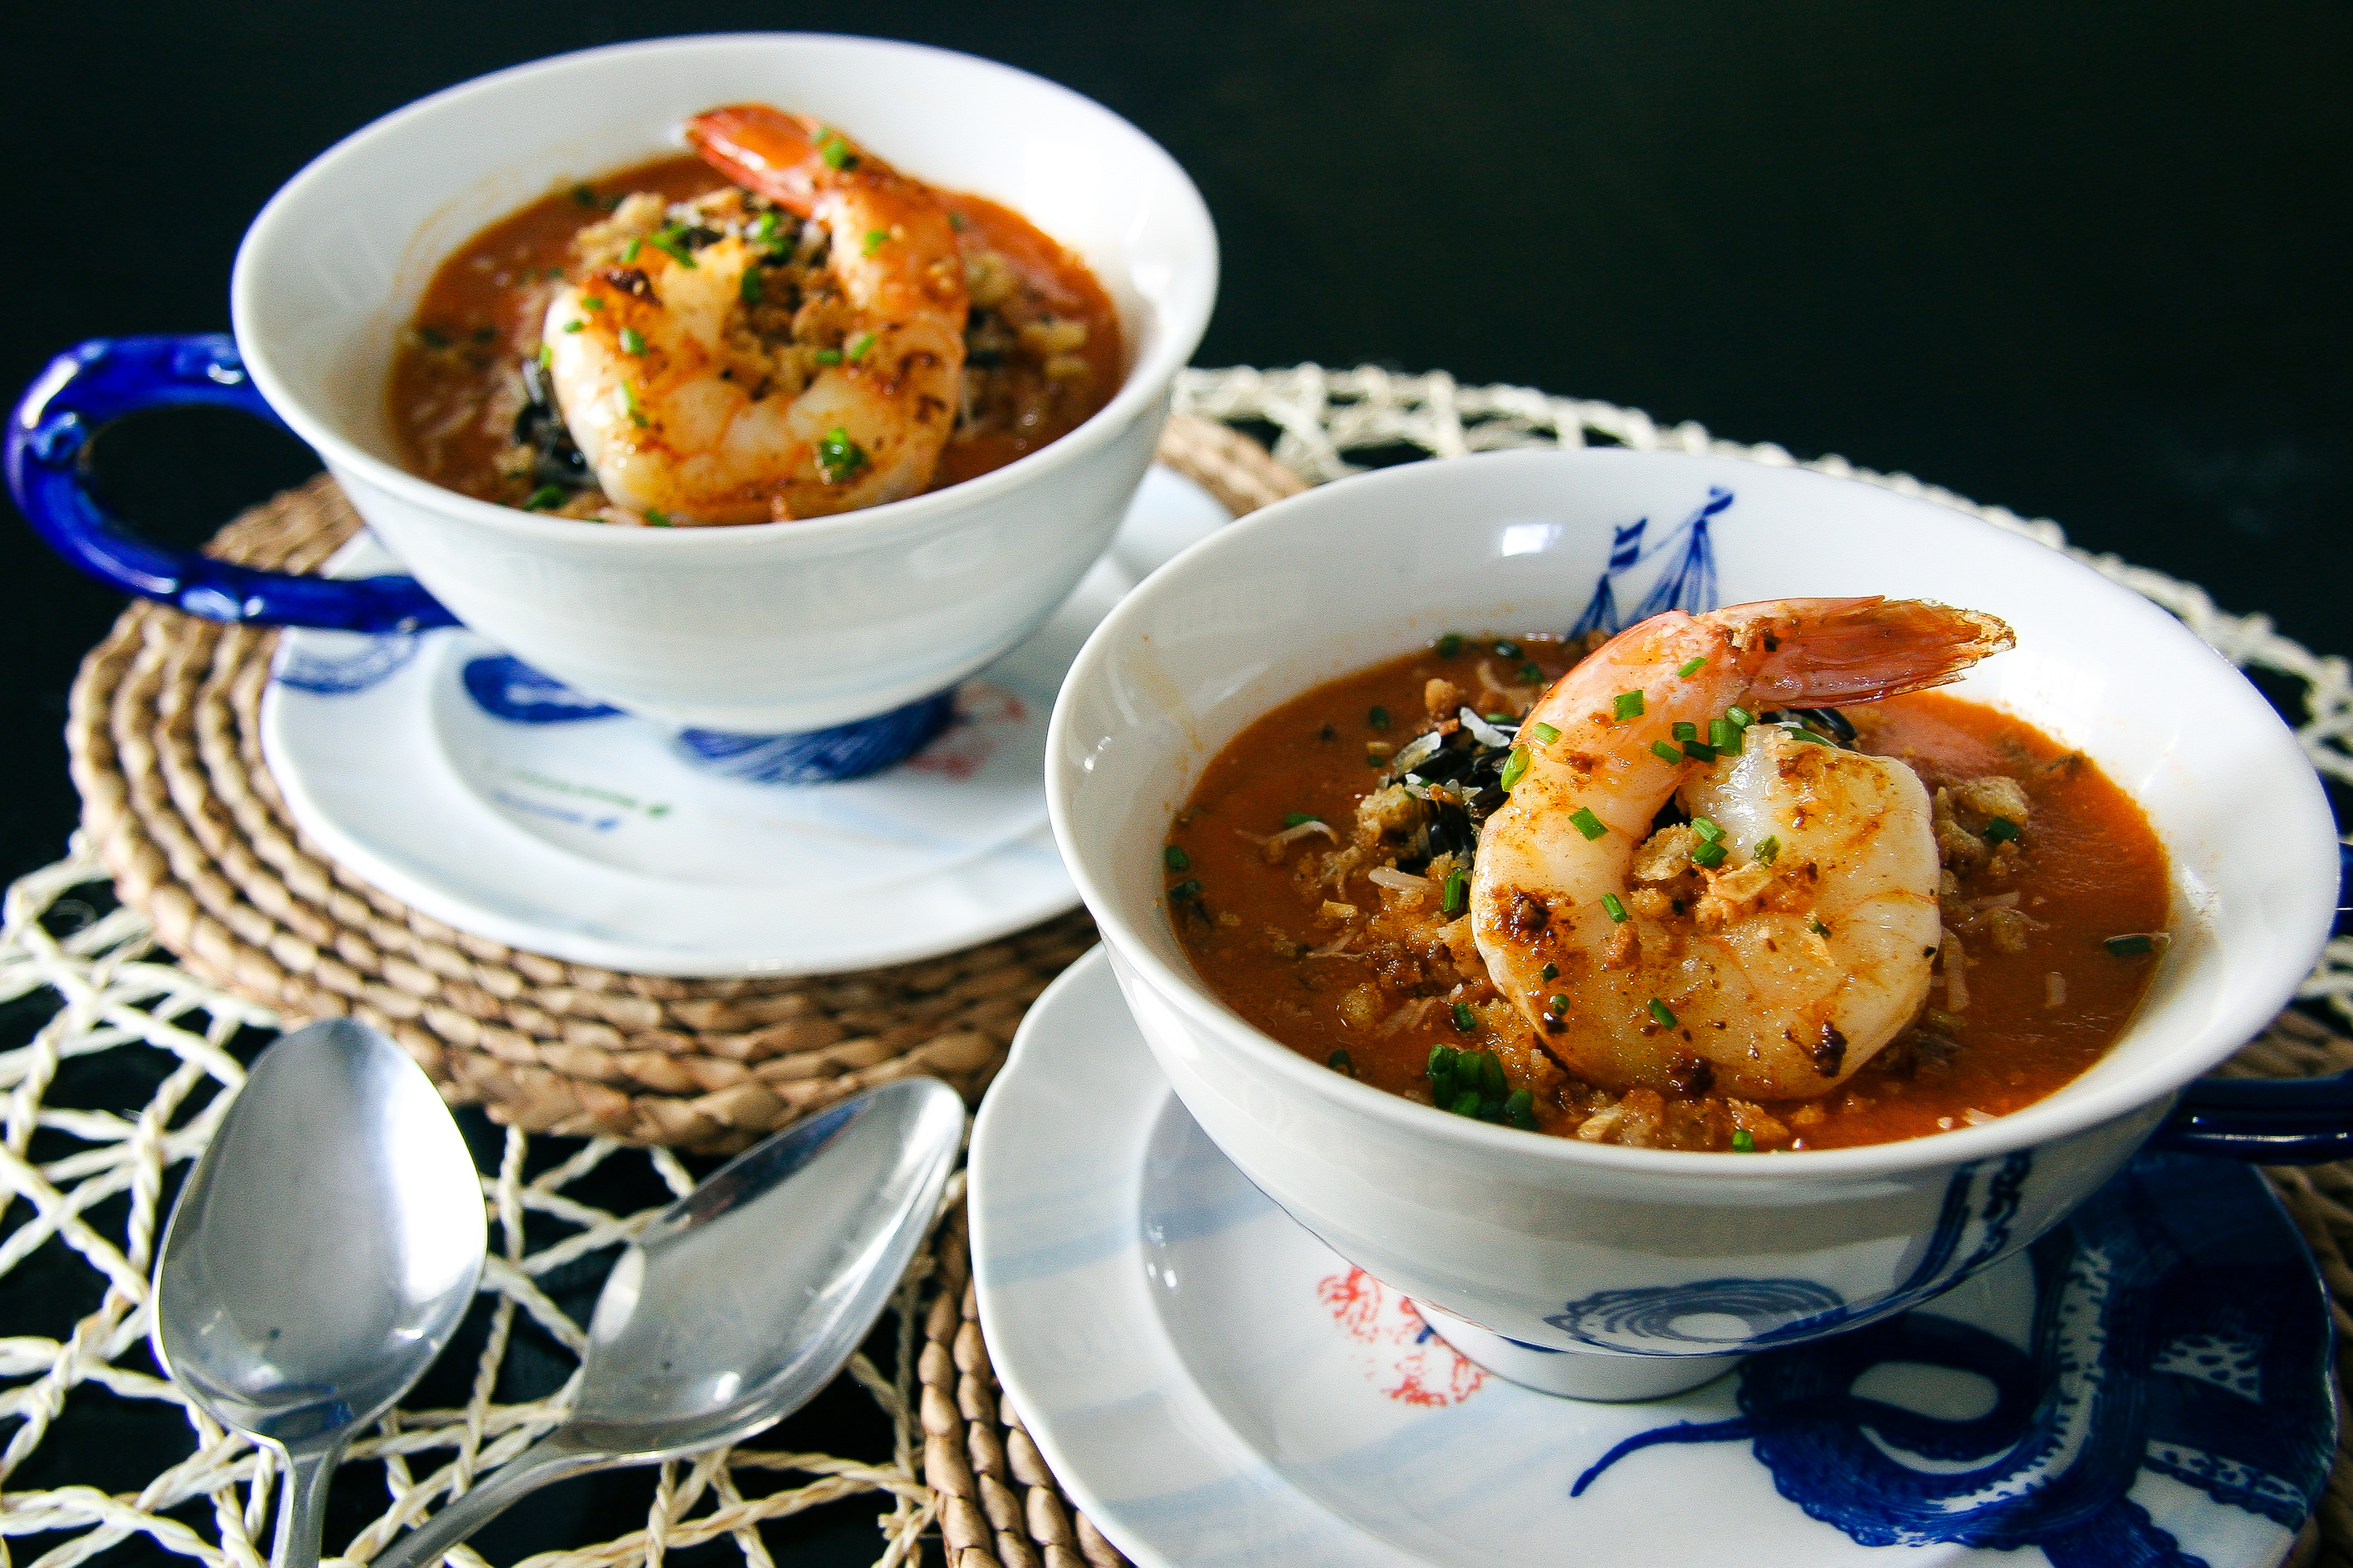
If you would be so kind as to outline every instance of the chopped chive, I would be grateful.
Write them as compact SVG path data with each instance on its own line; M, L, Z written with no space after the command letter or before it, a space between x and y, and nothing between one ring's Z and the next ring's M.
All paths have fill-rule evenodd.
M575 203L584 207L594 208L600 205L597 196L591 186L584 183L576 185L571 194Z
M763 303L764 287L760 272L755 267L747 267L741 276L739 286L739 299L746 305L756 305Z
M644 515L649 526L668 528L673 525L663 510L654 508L647 508Z
M1432 1045L1426 1067L1426 1074L1433 1078L1442 1074L1452 1075L1460 1052L1454 1047L1441 1043Z
M1694 863L1704 868L1713 868L1722 864L1727 853L1724 846L1716 842L1707 842L1695 847L1690 854Z
M1440 658L1452 658L1460 653L1463 640L1459 634L1449 633L1443 635L1437 640L1436 650Z
M551 483L543 485L533 490L524 503L524 510L546 510L560 505L564 500L565 493L561 486Z
M1460 913L1467 905L1468 873L1459 869L1449 873L1442 885L1440 913L1450 915Z
M1188 879L1167 889L1167 897L1172 901L1181 901L1198 898L1201 890L1201 883L1197 879Z
M1755 715L1747 710L1736 705L1727 707L1725 717L1735 724L1745 729L1756 721Z
M839 365L842 361L842 354L839 349L820 349L816 351L813 356L817 363L822 365Z
M1809 928L1815 935L1826 938L1831 934L1831 929L1828 925L1817 919L1808 921Z
M1470 1118L1477 1118L1480 1109L1480 1096L1476 1089L1466 1089L1460 1091L1450 1109L1456 1114Z
M1561 731L1548 723L1538 721L1528 726L1528 733L1539 743L1547 744L1558 739Z
M1691 658L1679 667L1677 673L1679 677L1687 679L1694 675L1705 666L1708 661L1704 656Z
M2152 952L2158 945L2158 937L2149 933L2134 933L2105 939L2103 945L2110 955L2121 957L2141 955Z
M1647 1008L1650 1014L1659 1024L1671 1028L1676 1026L1676 1017L1660 999L1653 997L1647 1002Z
M1499 784L1506 793L1514 789L1525 774L1530 762L1529 752L1525 747L1514 745L1511 750L1500 772Z
M1693 740L1683 742L1682 750L1684 755L1692 760L1711 763L1716 760L1717 753L1714 746Z
M776 211L770 209L761 213L750 232L753 238L765 242L775 236L779 226L779 219Z
M1366 758L1366 765L1376 768L1385 768L1388 764L1388 760L1387 756L1368 750Z
M1327 1067L1351 1077L1356 1077L1351 1055L1345 1047L1335 1049L1327 1058Z
M862 248L863 254L868 257L875 255L891 238L888 229L873 229L867 232L863 238Z
M1508 724L1516 722L1516 715L1502 712L1490 712L1482 716L1491 724Z
M538 350L536 359L542 369L552 368L553 351L551 346L543 342Z
M622 259L625 263L635 261L640 252L642 241L633 237L626 246L622 253Z
M1544 671L1540 666L1532 661L1523 665L1518 672L1519 679L1524 682L1535 682L1544 679Z
M821 136L817 148L828 167L838 172L844 172L854 169L858 163L857 156L850 153L845 142L838 133L828 132Z
M1164 864L1170 872L1181 873L1189 868L1189 856L1182 847L1172 845L1164 849Z
M1293 811L1286 814L1283 820L1285 828L1293 828L1313 822L1319 822L1321 818L1312 814Z
M623 327L618 336L619 344L624 353L640 357L646 351L646 342L640 332L633 327Z
M1384 706L1376 705L1370 709L1367 721L1369 726L1377 731L1386 731L1390 725L1390 715Z
M2019 837L2021 830L2017 824L2000 816L1990 816L1983 836L1989 842L1999 843L2013 840Z
M418 337L429 347L438 349L448 346L450 340L444 334L432 327L420 325L417 329Z
M1533 1110L1533 1092L1525 1088L1514 1090L1505 1100L1503 1109L1504 1119L1512 1125L1522 1130L1533 1131L1537 1130L1537 1123Z
M1739 754L1742 749L1742 728L1728 719L1719 718L1710 721L1707 743L1721 754Z
M859 363L872 348L876 341L876 334L869 330L845 344L845 354L848 361L853 363Z
M1497 656L1509 658L1521 657L1523 651L1520 645L1507 639L1499 639L1493 643L1493 651Z
M1588 841L1597 840L1609 831L1607 827L1588 808L1580 807L1569 816L1568 820Z
M1747 1129L1736 1129L1731 1135L1730 1145L1732 1152L1746 1153L1754 1152L1756 1147L1753 1134Z
M836 426L818 443L818 458L827 482L836 484L846 482L868 464L868 454L850 437L843 427Z
M1459 1002L1452 1005L1451 1015L1453 1025L1458 1031L1467 1033L1473 1031L1476 1026L1475 1016L1469 1004Z
M1619 693L1613 700L1614 718L1622 721L1642 716L1645 711L1644 694L1640 689Z
M591 310L602 310L605 307L605 301L599 297L585 296L581 299L581 303L585 309Z
M1629 918L1624 904L1615 893L1604 893L1600 900L1603 910L1613 923L1622 923ZM1546 977L1551 978L1554 973L1552 966L1547 965Z
M1556 965L1547 962L1541 972L1542 978L1548 981L1557 978L1559 973Z
M1698 739L1698 731L1695 724L1688 721L1676 721L1672 724L1670 733L1672 740L1679 742L1694 741Z
M585 329L585 322L575 320L564 324L561 330L566 333L575 333Z
M1549 997L1547 1004L1548 1010L1556 1016L1565 1015L1569 1005L1568 998L1564 995L1556 994Z
M947 215L952 229L960 233L965 231L968 226L967 221L962 213L950 208Z
M1781 726L1793 739L1828 747L1832 746L1832 742L1821 736L1801 726L1792 724Z
M1704 841L1713 844L1721 842L1725 837L1725 830L1705 816L1694 816L1691 822L1692 828Z
M625 381L620 385L626 410L633 424L639 427L646 427L649 423L639 405L633 387Z
M1650 750L1662 760L1672 764L1679 765L1687 760L1677 748L1663 741L1658 741L1651 743Z
M1499 1058L1492 1052L1481 1053L1478 1059L1479 1086L1487 1097L1500 1099L1508 1091L1508 1084Z
M682 226L671 225L649 237L649 243L671 257L686 268L696 269L698 265L691 252L683 242L684 229Z
M1769 867L1774 864L1780 848L1778 837L1769 836L1757 842L1753 851L1753 858L1757 863Z

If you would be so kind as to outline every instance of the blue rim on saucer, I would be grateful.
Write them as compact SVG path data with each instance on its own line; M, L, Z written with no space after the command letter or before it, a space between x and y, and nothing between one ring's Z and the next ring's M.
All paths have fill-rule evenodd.
M2261 1175L2237 1163L2146 1152L2056 1231L1945 1297L1858 1331L1760 1354L1698 1390L1645 1405L1577 1404L1517 1388L1457 1354L1401 1299L1337 1258L1250 1186L1177 1104L1128 1016L1100 949L1060 979L1033 1007L975 1129L970 1196L978 1305L999 1380L1058 1477L1106 1535L1141 1564L1407 1564L1519 1562L1785 1564L2014 1564L2042 1560L2062 1567L2270 1568L2283 1558L2325 1481L2336 1440L2330 1309L2307 1252Z

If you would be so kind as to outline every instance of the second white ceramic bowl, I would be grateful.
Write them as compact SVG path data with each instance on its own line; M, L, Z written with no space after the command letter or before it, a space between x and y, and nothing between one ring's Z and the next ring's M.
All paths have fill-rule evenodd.
M2245 679L2156 606L2054 551L1944 508L1805 471L1667 454L1535 451L1413 465L1328 485L1247 518L1157 572L1103 622L1075 664L1054 715L1047 763L1054 826L1140 1028L1189 1111L1253 1182L1338 1252L1422 1305L1467 1351L1514 1378L1594 1397L1642 1397L1703 1380L1727 1356L1814 1337L1910 1306L2027 1244L2109 1176L2164 1117L2177 1090L2256 1033L2291 995L2327 936L2336 889L2336 837L2322 792L2293 738ZM1604 587L1630 611L1662 573L1681 570L1719 604L1819 594L1928 597L2000 614L2018 631L2018 648L1974 670L1957 691L2011 711L2089 755L2143 806L2171 858L2174 941L2139 1011L2102 1061L2049 1099L1990 1123L1913 1142L1759 1157L1622 1148L1532 1135L1447 1114L1354 1082L1263 1036L1213 996L1196 975L1166 916L1162 852L1170 822L1208 760L1250 721L1306 689L1454 631L1564 632Z

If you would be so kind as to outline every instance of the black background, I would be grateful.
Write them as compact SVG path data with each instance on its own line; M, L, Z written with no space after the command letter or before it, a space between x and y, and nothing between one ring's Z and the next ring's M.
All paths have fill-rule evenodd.
M1192 172L1220 228L1225 286L1198 364L1375 362L1615 401L1808 456L1831 451L2063 522L2075 541L2205 584L2227 609L2270 611L2288 633L2326 652L2347 647L2345 525L2353 498L2353 14L2336 0L2111 5L1418 5L1391 0L1250 7L1009 4L338 5L248 0L239 5L16 6L0 63L0 113L10 150L0 383L20 386L55 350L95 334L227 329L227 277L238 235L272 190L327 144L406 100L494 68L592 44L687 31L802 27L913 38L996 57L1069 84L1134 121ZM14 521L0 530L0 740L10 765L0 830L9 876L60 853L75 816L59 734L71 670L120 602L50 559ZM185 412L131 422L101 443L100 477L119 505L159 534L189 541L315 466L290 440L228 415ZM836 1509L802 1561L869 1561L868 1504Z

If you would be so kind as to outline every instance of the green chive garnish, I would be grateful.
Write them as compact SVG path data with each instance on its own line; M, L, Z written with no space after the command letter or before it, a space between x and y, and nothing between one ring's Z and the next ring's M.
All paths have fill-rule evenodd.
M1730 1145L1732 1152L1746 1153L1754 1152L1756 1145L1753 1135L1747 1129L1736 1129L1731 1135Z
M1588 841L1597 840L1608 832L1608 828L1588 808L1580 807L1569 816L1568 820Z
M1433 1079L1442 1074L1451 1076L1453 1072L1457 1059L1461 1054L1456 1048L1440 1043L1433 1045L1426 1066L1426 1074Z
M1521 1089L1513 1091L1504 1103L1504 1116L1510 1124L1522 1130L1533 1131L1537 1130L1537 1123L1533 1110L1533 1093L1530 1089Z
M1769 836L1757 842L1753 850L1753 858L1758 863L1769 867L1774 864L1780 848L1778 837Z
M1707 743L1721 754L1739 754L1742 749L1742 728L1728 719L1719 718L1710 721Z
M572 321L564 324L561 330L567 333L575 333L585 329L585 322L578 321Z
M838 172L845 172L855 168L859 161L838 133L828 132L822 135L818 144L818 150L828 167Z
M1676 1026L1676 1020L1674 1016L1662 1001L1654 997L1648 1000L1647 1008L1651 1016L1661 1025L1671 1028Z
M1512 723L1515 721L1515 715L1501 712L1490 712L1482 716L1489 722L1494 724Z
M1475 1119L1480 1111L1480 1096L1476 1089L1466 1089L1460 1091L1451 1108L1454 1114Z
M1645 711L1644 694L1640 689L1619 693L1613 700L1614 717L1620 721L1642 716Z
M639 427L646 427L649 422L638 405L635 391L627 382L622 382L621 387L626 409L633 424Z
M1327 1067L1354 1078L1355 1074L1351 1054L1343 1047L1333 1051L1327 1058Z
M1164 848L1164 864L1170 872L1181 873L1189 868L1189 856L1182 847L1172 845Z
M551 483L537 487L524 502L524 510L546 510L560 505L565 499L565 492L562 487Z
M552 367L553 353L551 346L543 342L538 350L536 359L541 368L547 369Z
M1560 731L1548 723L1538 721L1528 726L1528 732L1538 743L1548 744L1559 738Z
M583 296L581 303L585 309L591 310L602 310L605 307L605 301L599 297Z
M842 354L839 349L820 349L816 351L813 356L817 363L822 365L837 365L842 363Z
M754 267L747 267L741 276L739 286L739 299L747 305L757 305L763 302L764 287L759 270Z
M624 327L619 332L619 345L624 353L635 356L640 356L645 353L647 345L640 332L633 327Z
M1556 994L1548 999L1547 1005L1550 1012L1556 1016L1565 1015L1569 1005L1568 998L1564 995Z
M578 205L585 207L594 208L600 205L593 188L586 184L576 184L572 193L572 199Z
M681 226L672 225L650 236L649 243L671 257L686 268L695 269L699 267L692 254L683 243L684 229Z
M863 240L862 248L864 256L872 257L891 238L889 231L885 229L874 229L867 232Z
M1390 725L1390 716L1386 707L1376 705L1370 709L1367 721L1370 727L1377 731L1386 731Z
M1748 710L1738 706L1729 706L1725 710L1725 718L1735 724L1745 729L1756 721L1755 715Z
M1504 658L1519 658L1523 650L1519 645L1507 639L1498 639L1493 645L1493 653Z
M836 426L819 442L818 451L818 461L828 482L837 484L845 482L866 466L869 460L863 449L849 437L843 427Z
M845 345L846 359L853 363L859 363L871 349L876 342L876 334L870 331L861 333Z
M1508 1085L1499 1058L1492 1052L1481 1053L1478 1059L1479 1086L1487 1097L1500 1099L1508 1091Z
M2135 933L2105 939L2104 946L2110 954L2118 957L2142 955L2153 952L2156 944L2152 935L2144 933Z
M1514 745L1511 750L1500 773L1500 785L1507 793L1514 788L1525 775L1529 766L1529 754L1525 747Z
M1475 1016L1468 1004L1459 1002L1452 1005L1451 1015L1453 1025L1458 1031L1468 1033L1473 1031L1476 1026Z
M1705 666L1708 661L1705 657L1694 657L1679 667L1677 673L1679 677L1688 679Z
M1622 923L1629 918L1624 904L1615 893L1604 893L1599 900L1606 914L1613 923ZM1546 978L1552 978L1556 971L1547 964Z
M661 509L648 508L644 514L649 526L667 528L672 526L671 521Z
M1437 641L1436 650L1440 657L1451 658L1460 653L1463 640L1459 634L1449 633L1441 636Z
M1785 731L1794 739L1823 746L1831 746L1832 742L1807 729L1795 725L1784 725Z
M1809 921L1809 928L1814 934L1826 938L1831 934L1830 926L1817 919Z
M1651 742L1650 750L1662 760L1672 764L1681 765L1686 759L1677 748L1663 741Z
M1557 978L1559 973L1556 965L1547 962L1541 972L1542 978L1548 981Z
M1691 858L1695 864L1706 868L1713 868L1720 865L1726 858L1726 850L1721 843L1708 842L1695 847L1691 853Z
M1691 825L1697 836L1709 844L1720 843L1725 836L1724 829L1704 816L1694 816Z
M1451 915L1460 913L1467 905L1468 873L1459 869L1450 873L1445 879L1441 894L1441 913Z
M622 254L624 263L635 261L640 252L642 241L633 237L626 246Z
M779 226L778 214L772 209L762 212L750 231L753 238L765 242L775 237Z
M1989 820L1984 833L1985 838L1990 842L1999 843L2013 840L2019 837L2021 830L2016 823L1999 816L1993 816Z
M1198 880L1189 879L1168 888L1167 896L1171 901L1181 901L1197 898L1202 889Z
M1693 740L1683 742L1682 749L1684 755L1692 760L1711 763L1716 760L1717 753L1713 746Z
M1313 822L1319 822L1321 818L1312 814L1293 811L1286 814L1283 820L1285 828L1293 828Z
M1695 724L1688 721L1678 721L1671 724L1671 736L1672 740L1679 742L1694 741L1698 739L1698 731Z
M1523 665L1518 672L1519 679L1524 682L1534 682L1543 680L1544 671L1540 666L1531 661Z

